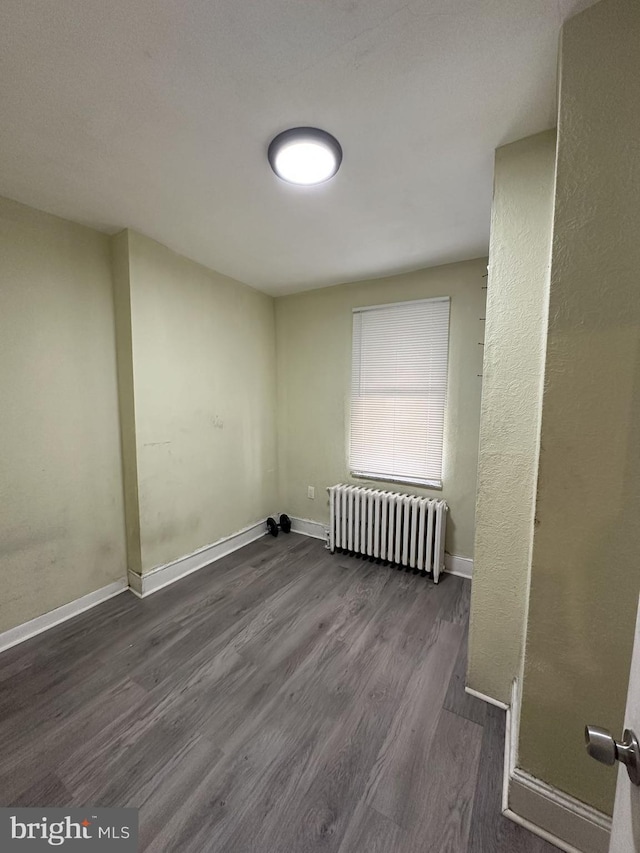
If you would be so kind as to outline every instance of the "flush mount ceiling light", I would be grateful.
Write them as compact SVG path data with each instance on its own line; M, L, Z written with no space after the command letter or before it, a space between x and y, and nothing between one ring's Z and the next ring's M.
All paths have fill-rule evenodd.
M273 170L278 177L290 183L309 186L325 182L335 175L342 161L342 149L337 140L330 134L320 129L307 127L299 127L287 130L277 135L271 142L268 149L268 159Z

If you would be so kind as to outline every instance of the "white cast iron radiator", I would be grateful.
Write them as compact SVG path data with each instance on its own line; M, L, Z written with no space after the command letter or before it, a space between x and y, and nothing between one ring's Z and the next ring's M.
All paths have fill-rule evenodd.
M330 499L330 548L332 552L338 551L361 556L387 564L426 574L431 571L435 584L444 568L444 548L447 506L443 501L341 484L328 488Z

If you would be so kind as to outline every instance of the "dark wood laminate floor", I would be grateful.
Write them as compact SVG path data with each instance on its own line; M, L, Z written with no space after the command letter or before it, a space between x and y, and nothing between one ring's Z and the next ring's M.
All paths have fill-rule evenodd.
M552 847L500 815L504 714L464 693L470 582L446 575L439 584L354 559L329 554L320 542L293 535L265 538L142 601L127 593L0 656L0 804L5 805L57 805L134 806L140 808L141 850L188 853L329 853L552 853Z

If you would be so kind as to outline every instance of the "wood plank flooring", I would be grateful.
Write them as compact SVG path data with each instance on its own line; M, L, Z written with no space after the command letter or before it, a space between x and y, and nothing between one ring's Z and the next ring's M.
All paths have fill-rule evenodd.
M140 851L169 853L311 853L551 853L556 849L500 816L504 713L464 693L470 582L445 574L440 584L352 558L330 555L320 542L294 535L260 540L144 600L126 593L0 656L0 804L20 806L132 806L140 809Z

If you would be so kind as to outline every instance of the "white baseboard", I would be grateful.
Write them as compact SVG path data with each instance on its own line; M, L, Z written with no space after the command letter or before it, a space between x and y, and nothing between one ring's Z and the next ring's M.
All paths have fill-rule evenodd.
M115 596L127 590L127 580L123 578L71 602L6 631L0 634L0 653L82 613Z
M473 559L450 554L445 552L445 571L454 575L470 579L472 578L473 570Z
M328 536L327 529L324 524L312 520L295 517L291 517L292 527L292 532L304 535L324 541L326 544Z
M214 543L169 563L155 568L141 575L129 571L128 575L130 588L138 597L143 598L171 584L184 577L209 565L219 559L260 538L266 534L266 518Z
M505 735L505 747L502 810L503 815L567 853L608 853L611 828L611 818L567 794L536 778L516 766L520 707L519 685L515 679L512 696L512 706L507 711L507 723Z
M292 525L292 532L301 534L327 542L328 540L328 531L325 525L316 521L295 517L291 517ZM473 560L469 558L452 555L445 553L445 570L451 574L466 578L471 579L473 570Z
M514 678L512 684L511 705L506 708L505 742L504 751L502 797L502 814L513 819L508 813L509 807L508 799L510 780L516 765L520 716L520 684L518 678Z
M606 815L523 771L516 767L510 776L507 809L502 812L505 816L526 827L568 853L608 853L611 829L611 818Z
M562 841L561 839L518 815L508 808L502 811L503 816L544 840L567 853L582 853L579 849ZM606 853L608 848L604 848Z
M465 686L466 693L507 711L506 718L502 797L501 811L504 816L567 853L608 853L611 827L611 818L565 793L532 776L516 766L520 715L520 697L518 680L514 679L510 706Z
M473 689L465 686L465 692L470 695L487 703L495 706L503 710L508 710L509 706L502 702L487 695Z

